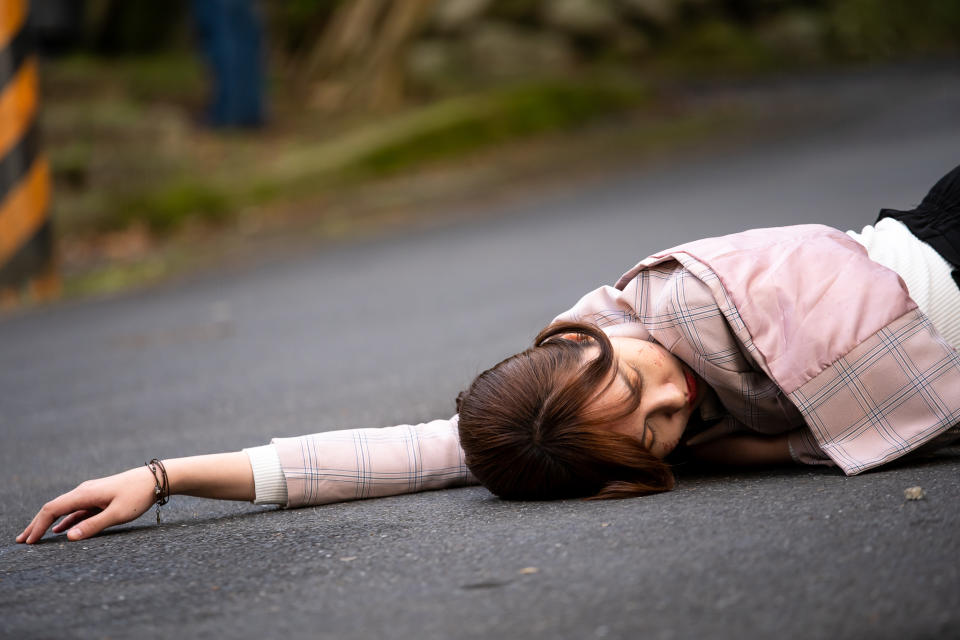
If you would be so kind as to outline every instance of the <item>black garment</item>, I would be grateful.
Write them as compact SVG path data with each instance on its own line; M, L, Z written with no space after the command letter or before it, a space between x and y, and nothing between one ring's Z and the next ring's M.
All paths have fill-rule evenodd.
M953 268L952 276L960 289L960 166L957 166L935 184L919 206L909 211L882 209L876 221L889 217L899 220L919 239L933 247Z

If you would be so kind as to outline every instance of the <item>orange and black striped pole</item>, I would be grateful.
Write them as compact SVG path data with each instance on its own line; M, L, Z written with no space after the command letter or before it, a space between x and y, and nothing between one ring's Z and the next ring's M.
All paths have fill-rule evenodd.
M27 0L0 0L0 308L11 306L29 298L44 300L54 298L60 292L50 215L50 174L47 159L41 154L38 127L39 94L37 60L27 22L29 9Z

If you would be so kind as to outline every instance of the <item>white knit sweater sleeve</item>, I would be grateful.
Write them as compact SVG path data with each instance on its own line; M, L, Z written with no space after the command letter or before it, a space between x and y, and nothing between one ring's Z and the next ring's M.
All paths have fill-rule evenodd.
M254 504L274 504L285 505L287 501L287 493L286 482L278 455L276 446L272 444L244 449L243 450L249 457L254 477L255 487L255 497Z
M902 222L888 217L880 220L876 225L864 227L860 233L848 231L848 235L867 249L870 259L898 273L906 285L911 297L944 339L955 348L960 349L960 291L952 277L950 264L932 247L914 236Z

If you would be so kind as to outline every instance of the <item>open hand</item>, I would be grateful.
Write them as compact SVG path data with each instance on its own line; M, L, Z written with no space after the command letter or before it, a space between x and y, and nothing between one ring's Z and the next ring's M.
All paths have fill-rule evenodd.
M67 532L67 538L72 541L88 538L108 527L134 520L148 510L155 502L154 490L156 485L154 477L150 470L144 466L126 471L109 477L90 480L82 483L73 490L54 499L44 505L25 529L15 540L20 543L32 544L40 540L50 526L61 516L66 516L51 529L55 533Z

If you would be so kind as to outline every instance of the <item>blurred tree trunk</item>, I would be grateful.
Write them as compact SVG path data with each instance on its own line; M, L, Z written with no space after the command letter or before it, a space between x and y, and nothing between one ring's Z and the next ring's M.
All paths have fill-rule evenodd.
M346 109L381 110L392 109L403 102L405 87L404 50L424 25L435 0L347 0L338 6L315 47L308 55L300 77L314 105L330 110Z
M310 58L307 63L307 72L313 74L325 69L334 69L363 55L368 47L384 5L384 0L349 0L341 3L332 16L328 25L318 43L309 54Z

